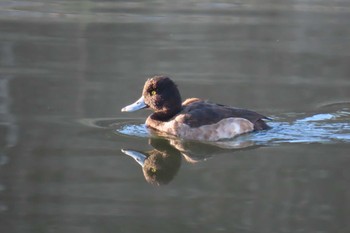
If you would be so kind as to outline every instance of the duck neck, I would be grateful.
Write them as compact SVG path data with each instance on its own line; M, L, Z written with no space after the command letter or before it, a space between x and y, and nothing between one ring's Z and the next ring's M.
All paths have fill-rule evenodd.
M171 108L167 108L167 109L155 112L150 116L153 120L162 121L167 121L174 117L177 114L181 111L182 107L180 106L177 107L173 106Z

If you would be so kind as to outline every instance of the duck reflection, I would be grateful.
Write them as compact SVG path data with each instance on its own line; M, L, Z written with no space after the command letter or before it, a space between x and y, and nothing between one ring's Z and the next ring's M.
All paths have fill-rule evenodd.
M155 185L163 185L169 183L174 177L177 173L180 167L181 163L181 153L177 150L169 145L169 142L166 140L157 139L157 140L151 139L150 143L155 149L145 152L136 151L132 150L127 150L123 149L122 152L130 156L136 160L142 167L143 173L145 178L148 183Z
M174 139L162 138L150 138L149 143L154 149L146 152L126 149L122 149L123 153L133 158L142 168L144 176L147 182L153 185L157 185L158 186L168 184L176 175L180 168L183 157L186 162L195 163L206 160L214 155L226 152L229 150L234 150L251 149L257 147L254 143L246 141L244 143L232 144L224 143L206 144L194 141L186 141Z

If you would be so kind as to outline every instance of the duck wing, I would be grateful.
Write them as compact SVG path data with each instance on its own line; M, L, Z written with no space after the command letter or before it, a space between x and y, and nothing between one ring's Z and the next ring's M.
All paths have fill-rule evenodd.
M254 124L254 130L261 130L270 128L263 120L268 118L265 116L250 110L235 108L223 105L208 102L196 99L196 101L189 101L189 103L183 105L183 109L181 113L183 115L182 122L194 128L206 125L214 124L226 118L243 118L248 120Z

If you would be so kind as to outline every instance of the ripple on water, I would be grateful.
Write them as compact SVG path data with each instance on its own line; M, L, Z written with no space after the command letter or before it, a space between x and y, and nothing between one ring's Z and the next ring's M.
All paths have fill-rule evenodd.
M143 122L145 120L141 119L133 119L125 118L121 119L111 118L85 118L83 119L79 119L78 121L82 124L86 126L94 128L107 129L112 129L115 133L128 136L145 137L150 137L151 135L149 131Z
M118 133L124 135L140 137L146 138L144 137L150 137L150 134L145 124L132 124L128 123L124 125L120 125L114 130Z
M262 140L266 143L313 143L350 142L350 112L349 112L342 109L333 113L323 113L302 117L291 122L271 122L272 129L265 133L267 135L256 135L256 140Z

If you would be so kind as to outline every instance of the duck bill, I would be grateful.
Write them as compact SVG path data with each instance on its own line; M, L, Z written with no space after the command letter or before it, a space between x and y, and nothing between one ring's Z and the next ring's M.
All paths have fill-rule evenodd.
M143 95L141 98L136 101L136 102L121 109L122 112L132 112L145 108L146 108L149 106L145 103Z
M133 158L137 163L143 167L146 159L147 159L147 156L140 152L138 152L133 150L129 150L124 149L120 150L125 154Z

